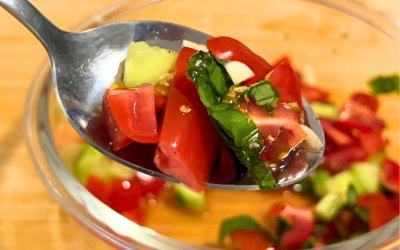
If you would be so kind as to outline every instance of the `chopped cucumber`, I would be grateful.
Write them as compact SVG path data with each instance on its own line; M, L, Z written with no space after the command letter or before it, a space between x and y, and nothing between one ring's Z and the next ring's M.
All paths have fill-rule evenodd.
M92 147L88 145L84 144L82 146L76 166L73 172L77 179L84 185L86 185L87 179L90 174L95 175L103 180L103 181L108 182L114 177L119 177L128 179L134 176L135 171L116 162L109 159L96 150Z
M311 107L316 115L320 117L325 118L331 120L336 120L338 115L339 110L338 107L334 106L335 105L324 103L316 102L311 104Z
M129 46L126 60L125 61L125 66L124 77L123 82L127 88L135 88L145 83L151 84L155 84L159 79L163 75L173 70L174 68L178 53L174 51L160 48L156 46L152 47L144 42L132 42Z
M204 191L200 194L198 194L190 190L179 184L173 184L173 186L176 196L176 198L179 204L180 204L185 208L196 211L204 211L206 208L206 203Z
M380 179L379 175L380 169L380 165L376 163L370 162L359 162L357 163L353 163L351 166L351 173L352 171L354 177L356 178L363 188L365 192L378 192L380 189Z
M356 179L350 170L346 170L336 175L331 177L327 182L327 190L330 192L335 192L339 195L343 197L343 199L345 199L350 183L354 187L358 194L365 193L365 189L363 187L359 182L357 178Z
M330 178L330 176L325 172L321 170L316 170L310 175L310 179L314 190L317 195L322 196L323 196L328 193L327 184L327 183Z
M345 204L345 199L339 194L334 192L330 192L324 196L317 204L315 207L315 212L318 217L323 220L328 221L334 218Z

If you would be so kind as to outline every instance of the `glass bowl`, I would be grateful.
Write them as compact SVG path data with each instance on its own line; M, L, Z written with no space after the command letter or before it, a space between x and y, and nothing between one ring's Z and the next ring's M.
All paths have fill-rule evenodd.
M397 73L399 68L399 27L388 18L353 1L318 0L311 1L291 0L274 1L270 0L204 0L200 1L180 0L124 0L112 4L81 22L73 31L79 31L112 22L135 20L160 20L184 25L215 36L223 35L235 37L270 62L281 55L288 55L296 68L310 84L319 84L331 92L332 100L339 103L345 100L353 90L367 90L366 81L376 74L384 74ZM45 60L33 80L29 91L25 109L25 122L28 148L38 174L47 190L55 197L63 209L77 222L82 237L90 249L106 249L110 248L125 249L212 249L208 247L196 246L164 236L152 230L135 224L102 203L93 196L76 180L60 157L59 142L67 140L76 140L77 135L64 120L55 99L52 85L49 60ZM327 246L320 249L376 249L381 247L387 249L398 246L399 220L398 217L381 228L347 241ZM385 134L391 141L387 153L392 158L399 161L399 98L393 95L379 99L380 105L379 115L383 116L388 125Z

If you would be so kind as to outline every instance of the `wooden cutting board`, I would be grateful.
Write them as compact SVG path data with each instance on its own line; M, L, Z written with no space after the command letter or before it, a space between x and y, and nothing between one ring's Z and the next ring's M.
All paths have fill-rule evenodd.
M88 249L81 239L85 234L81 231L77 231L77 227L48 194L35 174L24 143L23 112L23 107L28 87L31 80L40 63L46 55L45 51L37 40L18 22L2 9L0 9L0 246L0 250L43 249L47 250L56 249ZM31 2L51 20L61 28L68 30L84 18L95 11L113 2L113 0L32 0ZM399 0L363 0L364 3L382 11L397 20L399 19Z

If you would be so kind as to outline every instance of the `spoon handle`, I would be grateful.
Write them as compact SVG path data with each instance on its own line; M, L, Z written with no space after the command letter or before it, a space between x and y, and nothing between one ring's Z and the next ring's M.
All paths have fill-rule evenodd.
M31 3L26 0L0 0L0 6L6 10L24 25L43 45L48 52L55 48L54 42L54 38L58 36L64 32L55 26L34 7Z

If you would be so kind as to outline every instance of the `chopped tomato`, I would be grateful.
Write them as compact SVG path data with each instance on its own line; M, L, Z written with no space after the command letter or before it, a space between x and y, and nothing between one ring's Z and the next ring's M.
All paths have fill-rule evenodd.
M145 208L139 206L139 207L133 209L125 212L122 212L121 215L122 215L128 219L136 223L136 224L143 225L146 213L146 212Z
M253 101L247 103L246 110L259 130L264 142L264 148L258 157L265 161L272 161L276 160L281 156L285 154L291 149L307 137L307 135L302 129L298 123L296 113L291 109L286 107L282 104L278 104L275 109L273 118L271 117L260 107Z
M284 62L277 66L272 72L269 78L269 80L271 83L277 90L280 94L278 101L278 103L292 103L296 102L300 109L299 113L301 113L302 105L301 94L300 89L300 85L294 72L287 61Z
M286 63L287 61L290 66L291 64L291 62L289 57L285 55L282 56L274 60L271 65L272 65L273 68L275 68L282 63L286 61Z
M158 139L156 115L154 100L153 86L149 84L144 84L137 89L123 90L111 90L107 99L109 103L111 111L118 125L123 133L132 140L141 143L157 143Z
M355 139L351 134L347 133L339 128L332 122L328 120L323 118L319 118L321 125L326 136L328 136L334 141L336 145L340 146L344 146L348 145L353 144Z
M326 165L329 171L333 173L333 174L338 173L344 170L349 168L350 164L353 162L366 160L368 156L368 152L359 145L354 143L354 145L344 146L337 149L327 154L326 152L322 159L322 163Z
M340 235L338 236L345 237L349 235L354 232L362 230L366 230L368 229L366 224L359 219L354 213L346 209L343 209L343 210L339 212L337 216L336 215L332 222L335 226L336 229L335 232Z
M392 194L389 198L389 201L396 212L398 214L400 214L400 197L398 193L394 193L396 194Z
M272 242L269 239L264 232L258 230L246 229L238 229L233 231L230 235L231 240L234 246L241 250L265 250L273 246Z
M149 193L154 194L152 195L157 195L161 192L163 187L165 183L166 182L162 180L140 172L138 172L137 171L135 180L139 182L141 186L142 192L145 195Z
M221 59L235 61L239 61L243 63L249 67L253 72L255 76L245 81L244 80L244 85L249 86L261 80L273 69L271 65L261 57L254 53L247 47L242 43L235 39L229 37L225 37L221 36L223 37L209 38L206 43L207 48L212 52L217 59Z
M192 49L184 47L179 54L176 65L176 74L171 87L168 100L159 142L155 155L154 162L158 169L162 172L177 178L186 186L195 192L199 193L203 190L208 179L214 162L218 154L220 138L211 122L206 109L199 98L195 85L186 78L185 74L187 66L187 60L196 51ZM181 111L183 107L185 111Z
M393 192L398 194L399 192L399 181L400 183L399 177L400 173L400 169L398 164L389 159L384 159L381 164L381 168L380 177L382 183L384 187Z
M113 178L111 181L111 187L110 194L108 200L108 204L111 208L120 213L129 211L138 207L139 203L139 199L144 196L140 183L134 179L132 180L127 180L119 178Z
M368 153L369 155L373 155L377 153L382 150L386 146L387 142L383 137L381 133L381 132L372 131L370 132L364 133L360 133L359 135L360 143L361 147L365 149Z
M111 111L107 98L109 94L109 90L106 90L102 100L102 120L112 144L113 151L118 151L118 150L127 146L131 143L132 143L132 140L127 137L121 130L119 126L117 124Z
M362 93L354 93L351 97L350 99L366 107L371 110L371 111L376 112L378 108L378 103L377 99L372 96L368 94Z
M110 193L111 185L107 183L98 177L92 174L91 173L88 177L86 185L86 189L97 198L104 203L107 204Z
M368 108L354 101L350 101L344 105L341 109L339 113L338 119L339 123L346 127L350 129L355 129L359 130L364 133L372 131L381 131L385 125L383 121L376 116L374 112L373 112Z
M300 88L302 96L308 103L317 102L327 102L329 98L329 96L328 92L321 89L321 88L304 83L302 83L301 85L300 83Z
M225 144L222 139L221 139L219 155L215 163L215 165L212 171L210 182L224 183L228 183L234 180L236 176L236 170L234 167L234 157L228 148Z
M356 204L361 207L365 207L369 209L368 218L369 226L369 230L371 231L385 224L395 218L397 214L393 207L391 205L388 199L383 194L379 193L369 193L358 196L356 200Z
M313 217L312 208L304 207L299 207L288 205L281 203L276 203L271 209L270 215L272 219L273 218L281 217L289 223L290 229L282 234L281 237L280 245L285 246L297 246L305 241L312 234L315 225Z

